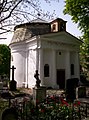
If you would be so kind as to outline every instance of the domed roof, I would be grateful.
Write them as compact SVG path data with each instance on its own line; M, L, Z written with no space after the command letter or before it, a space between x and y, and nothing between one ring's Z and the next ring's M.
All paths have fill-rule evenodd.
M14 35L11 41L11 43L16 43L17 42L24 41L31 38L32 37L36 35L39 35L47 33L50 31L50 26L49 28L50 25L51 24L46 21L39 18L38 18L36 19L35 19L31 21L28 23L26 23L15 26L14 31Z
M48 23L48 22L42 19L38 18L36 19L33 20L29 22L31 23Z

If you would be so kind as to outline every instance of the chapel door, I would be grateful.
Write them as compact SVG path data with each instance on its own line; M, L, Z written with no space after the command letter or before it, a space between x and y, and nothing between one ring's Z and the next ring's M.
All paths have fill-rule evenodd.
M65 87L65 69L57 69L57 84L58 84L60 89L64 89Z

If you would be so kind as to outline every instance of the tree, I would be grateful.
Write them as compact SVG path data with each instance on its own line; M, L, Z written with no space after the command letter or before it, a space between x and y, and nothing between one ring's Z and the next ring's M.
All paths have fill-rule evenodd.
M40 1L38 0L0 0L0 34L3 35L1 34L6 33L14 29L10 29L13 28L12 26L23 23L24 22L25 22L29 21L32 16L34 17L38 17L40 15L45 17L49 17L49 18L53 17L53 14L51 14L48 12L43 12L42 8L41 10ZM49 3L52 0L43 0Z
M4 74L8 76L9 78L10 70L10 56L11 56L9 47L6 45L0 45L0 75L4 75Z
M68 14L72 16L72 19L74 22L79 24L79 28L83 31L81 32L85 32L83 33L86 34L89 36L88 32L89 34L89 1L87 0L65 0L66 5L65 3L65 5L64 14Z
M68 14L71 15L73 22L78 23L78 26L83 33L83 35L81 39L83 42L82 46L80 48L81 52L80 50L80 62L83 68L84 72L88 73L89 69L89 1L87 0L65 0L66 5L65 3L65 5L64 14Z

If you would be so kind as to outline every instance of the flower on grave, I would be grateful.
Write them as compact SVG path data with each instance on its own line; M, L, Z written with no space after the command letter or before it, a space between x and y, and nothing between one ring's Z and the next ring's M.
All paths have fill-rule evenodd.
M34 117L38 117L40 119L45 120L47 119L45 118L50 119L51 116L51 119L55 119L66 120L71 119L73 113L77 113L74 115L78 116L78 109L75 109L79 107L80 103L79 101L73 104L74 103L69 103L61 97L53 96L47 96L46 100L43 101L45 102L39 103L38 99L37 101L36 99L37 105L38 106L31 106L30 104L30 115Z
M79 101L76 102L72 105L74 106L77 107L75 106L80 106L81 102Z
M67 102L62 98L60 98L62 104L68 106L69 106L69 103Z

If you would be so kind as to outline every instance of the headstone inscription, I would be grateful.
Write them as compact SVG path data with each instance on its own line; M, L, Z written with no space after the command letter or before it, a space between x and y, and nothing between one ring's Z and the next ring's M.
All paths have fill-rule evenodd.
M14 79L14 70L16 69L13 65L11 69L12 69L12 80L10 82L10 90L12 91L16 91L16 85L17 83Z

